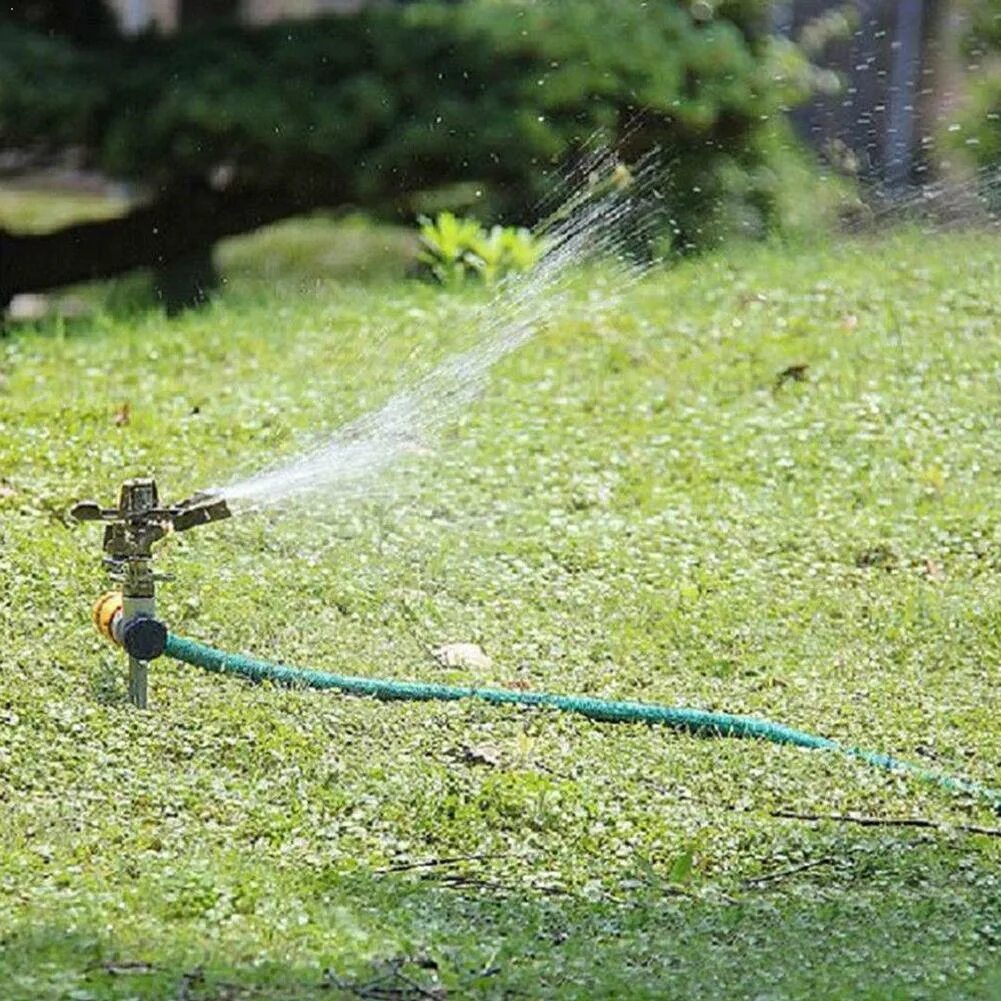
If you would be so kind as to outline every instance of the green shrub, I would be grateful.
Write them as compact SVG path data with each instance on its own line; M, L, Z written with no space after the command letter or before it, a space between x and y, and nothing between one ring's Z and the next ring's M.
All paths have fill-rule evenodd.
M529 271L543 254L544 243L525 228L495 225L488 231L474 219L459 218L450 212L442 212L434 219L421 217L419 234L421 245L419 261L442 286L460 284L473 275L489 285L509 273Z
M4 13L0 16L12 22L20 24L44 35L62 35L84 45L107 41L116 35L115 20L104 0L8 0L3 6Z
M50 147L91 146L101 141L97 130L96 112L108 99L108 86L99 57L74 47L64 39L14 27L9 24L0 24L0 143L5 148L45 145ZM39 86L39 81L46 81L45 86Z
M961 115L946 122L946 146L977 167L988 171L1001 166L1001 0L976 0L972 7L970 28L964 41L964 49L968 67L968 86Z
M672 169L667 194L677 242L689 246L715 239L722 229L717 206L727 203L742 226L760 230L778 223L777 202L761 184L775 149L765 140L786 108L805 97L811 84L809 66L794 45L767 35L767 0L731 0L714 5L677 0L645 4L610 0L471 0L458 6L437 2L372 7L357 15L255 28L232 26L109 42L98 52L7 24L0 27L0 143L84 147L93 166L142 183L151 193L203 188L241 193L295 192L304 207L350 203L386 212L413 213L415 194L458 182L476 182L480 213L524 224L564 158L587 146L596 129L622 141L627 157L659 145Z
M971 84L964 111L957 123L950 123L949 137L951 146L980 168L992 168L1001 166L1001 67L993 71L984 73L983 77Z

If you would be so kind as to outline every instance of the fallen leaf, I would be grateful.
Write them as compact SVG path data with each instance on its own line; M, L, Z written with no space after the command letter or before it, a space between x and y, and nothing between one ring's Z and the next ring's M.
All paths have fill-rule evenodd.
M925 571L928 578L937 581L943 581L945 576L941 566L934 559L928 558L925 561Z
M454 643L444 645L433 651L433 656L443 667L454 668L465 668L475 670L488 670L492 665L492 660L482 649L479 645L470 643Z
M805 382L807 379L807 373L809 369L809 365L805 363L799 363L788 366L777 374L775 381L775 388L779 389L786 383L791 381L798 382Z
M499 767L501 763L501 753L499 749L491 745L483 744L482 745L468 746L463 749L463 760L468 764L475 764L486 765L490 767Z
M514 679L504 682L504 687L510 690L521 691L527 691L532 687L525 679Z

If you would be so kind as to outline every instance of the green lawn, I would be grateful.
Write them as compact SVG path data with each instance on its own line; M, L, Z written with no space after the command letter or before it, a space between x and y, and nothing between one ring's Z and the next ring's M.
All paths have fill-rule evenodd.
M111 501L122 478L154 472L169 499L278 461L384 397L412 374L475 338L476 291L447 295L415 283L333 284L262 294L246 279L210 308L171 322L152 312L19 326L0 342L0 993L6 999L201 999L374 997L372 981L395 976L395 997L456 997L983 999L1001 997L1001 838L963 828L1001 826L987 808L969 799L825 754L471 704L394 704L240 683L161 660L153 668L151 713L125 703L122 661L91 628L90 605L104 588L97 528L69 526L62 512L81 495ZM161 546L162 613L175 630L229 649L350 673L586 693L751 713L997 785L1001 783L1001 259L993 236L909 234L832 249L740 249L653 275L600 309L602 274L583 276L565 319L497 368L482 401L447 433L439 451L384 482L362 504L297 507L202 528ZM428 651L446 642L478 642L493 660L474 674L440 667ZM875 826L785 815L924 818L935 827Z
M45 184L28 180L22 183L0 181L0 226L21 232L47 232L78 222L103 220L121 215L129 204L123 195L117 197L96 191L68 189L55 183Z

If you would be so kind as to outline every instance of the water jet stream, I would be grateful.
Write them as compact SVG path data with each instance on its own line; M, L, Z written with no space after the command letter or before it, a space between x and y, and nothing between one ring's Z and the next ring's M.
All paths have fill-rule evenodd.
M428 449L444 426L458 416L481 391L492 366L530 340L547 322L563 313L567 280L583 263L600 260L610 262L619 291L633 281L652 261L631 259L627 250L653 239L659 219L656 184L659 169L653 157L627 172L614 154L602 147L587 153L560 187L561 197L549 197L538 206L546 215L534 232L546 248L536 266L528 273L510 275L502 281L488 302L476 310L468 323L479 332L475 345L450 357L376 408L337 429L323 444L277 467L212 491L223 496L235 512L271 506L308 495L346 498L364 493L373 479L406 456Z

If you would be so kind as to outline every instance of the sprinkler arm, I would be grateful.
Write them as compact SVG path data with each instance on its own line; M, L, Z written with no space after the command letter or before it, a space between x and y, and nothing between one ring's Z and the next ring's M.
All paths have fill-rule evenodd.
M116 562L134 557L151 558L151 546L172 532L182 532L194 527L230 517L231 512L225 499L212 493L200 492L171 507L159 507L155 482L151 480L132 480L123 485L118 508L102 508L98 503L89 500L79 502L70 509L70 516L79 522L98 521L107 523L104 545L107 556Z
M174 532L181 532L200 525L229 518L232 514L225 498L211 493L199 492L176 506L172 522Z

